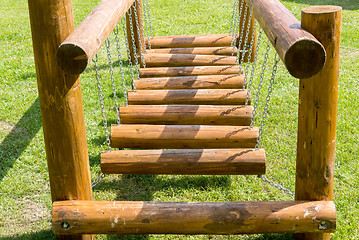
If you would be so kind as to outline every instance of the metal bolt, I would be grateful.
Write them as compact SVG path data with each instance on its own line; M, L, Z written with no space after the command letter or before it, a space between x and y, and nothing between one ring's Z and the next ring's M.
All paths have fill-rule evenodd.
M65 222L62 222L61 225L63 229L69 229L70 227L69 223Z
M318 226L319 230L327 230L328 229L330 224L326 221L324 220L325 221L321 221Z

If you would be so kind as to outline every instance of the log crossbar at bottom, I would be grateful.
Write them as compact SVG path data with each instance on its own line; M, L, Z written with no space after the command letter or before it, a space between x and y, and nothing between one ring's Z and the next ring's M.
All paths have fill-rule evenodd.
M120 201L60 201L53 204L52 220L53 224L52 228L55 235L78 234L194 234L238 234L271 233L334 232L336 225L336 210L333 201L306 201L238 202L162 202Z

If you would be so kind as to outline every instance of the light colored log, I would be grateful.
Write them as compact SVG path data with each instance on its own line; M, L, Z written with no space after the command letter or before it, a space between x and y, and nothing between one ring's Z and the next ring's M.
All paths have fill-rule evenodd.
M187 104L210 105L235 105L244 104L246 100L247 94L247 90L239 89L187 89L183 90L144 90L128 91L128 100L130 104L139 105L154 105L159 104L163 105L172 104ZM250 103L250 96L249 101Z
M336 129L338 94L339 58L340 38L342 10L340 6L314 6L302 9L302 27L310 32L319 39L324 46L328 54L326 63L322 71L310 78L300 80L299 97L298 124L297 161L296 186L296 200L332 200L333 194L335 155ZM317 240L330 239L330 234L304 234L297 237L300 239L313 239Z
M74 26L71 0L62 0L42 1L28 0L29 8L36 72L40 106L43 126L44 137L52 201L69 200L92 200L92 193L90 171L82 101L80 80L79 76L70 76L65 74L62 70L57 67L55 57L56 49L67 36L74 30ZM73 240L78 239L87 240L92 239L92 236L79 235L77 236L58 236L59 239Z
M265 153L264 149L252 150L254 149L179 149L175 150L124 150L101 153L101 171L106 174L144 174L197 175L263 175L265 172Z
M235 65L237 60L236 56L229 56L209 55L205 55L183 54L154 54L148 53L144 55L145 62L147 67L164 67L187 66L203 66L224 65Z
M102 0L96 7L83 21L62 43L57 50L56 57L58 65L63 69L65 73L74 75L82 73L115 27L119 21L124 15L131 5L133 4L134 0Z
M235 74L239 74L240 70L239 65L232 65L228 66L198 66L176 67L167 67L145 68L140 68L140 78L155 77L169 77L182 76L205 75L216 75ZM243 73L243 71L240 72Z
M142 78L134 80L135 85L137 90L176 89L238 89L243 88L244 80L244 75L234 74L236 75L212 75L190 76L171 77L151 78Z
M208 55L225 55L232 56L232 55L236 56L237 54L237 48L229 47L199 47L195 48L165 48L151 49L147 49L147 53L155 53L176 54L189 54Z
M148 148L171 149L197 149L220 148L252 148L256 145L259 129L256 127L251 128L246 126L219 126L197 125L153 125L131 124L124 124L122 125L113 125L111 129L111 146L115 148L140 148L144 149Z
M198 202L185 202L181 203L167 202L143 202L139 201L117 202L105 201L101 202L91 201L65 201L54 203L52 218L54 233L59 234L103 233L112 234L243 234L266 233L294 233L306 231L315 232L333 232L336 225L336 212L334 203L330 201L304 202L287 201L281 202L270 201L266 202L210 202L206 203Z
M284 63L290 74L297 78L308 78L316 74L323 68L326 57L326 53L321 43L308 32L302 29L300 23L283 5L279 0L246 0L247 5L253 10L255 17L271 42L275 48L278 54Z
M218 105L129 105L127 106L121 106L120 113L121 123L126 124L169 124L192 125L219 125L248 126L251 122L253 115L253 106L240 106L232 105L228 106Z
M150 39L151 47L152 49L161 48L180 48L203 47L231 47L232 35L226 34L212 34L210 35L193 35L171 36L156 36ZM146 38L146 43L148 46L148 39Z

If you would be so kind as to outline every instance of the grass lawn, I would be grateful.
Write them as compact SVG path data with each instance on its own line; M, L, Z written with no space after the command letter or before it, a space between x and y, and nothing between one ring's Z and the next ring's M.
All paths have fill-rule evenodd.
M51 230L51 202L41 118L38 98L30 28L27 4L26 0L0 0L0 186L0 239L56 239ZM338 220L336 233L332 235L332 239L359 239L359 171L358 167L359 151L359 114L357 109L359 90L359 2L351 0L282 0L283 4L299 19L301 9L309 5L330 4L343 6L343 14L337 135L334 200L337 208ZM99 200L195 201L243 201L292 200L292 197L263 182L255 176L152 176L130 175L119 176L111 175L105 177L94 189L94 199ZM280 64L262 142L267 154L267 177L294 191L298 95L298 80L289 75ZM207 0L151 0L150 4L155 35L228 33L233 2L226 0L211 1ZM106 148L100 108L98 101L94 70L91 65L82 75L82 86L92 178L94 181L100 174L100 152ZM293 239L292 234L278 235L224 236L169 236L157 235L135 236L122 236L100 235L97 239ZM99 0L73 0L76 25L87 15ZM111 91L105 88L106 108L111 123L115 122L111 102ZM106 66L105 52L101 51L101 64ZM118 62L115 62L116 69L115 77L119 76L118 69ZM120 103L124 103L124 96L120 91ZM263 91L267 91L268 81L265 82ZM130 89L130 82L127 76L127 88ZM129 70L125 65L125 70L128 76ZM101 72L106 74L105 67Z

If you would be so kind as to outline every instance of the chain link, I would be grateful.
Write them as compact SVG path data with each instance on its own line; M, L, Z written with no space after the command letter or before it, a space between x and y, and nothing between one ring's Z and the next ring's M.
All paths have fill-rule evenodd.
M148 19L149 25L151 39L152 38L154 37L152 25L151 14L149 4L149 0L144 0L147 10ZM149 38L148 41L150 41Z
M145 25L147 36L148 47L151 51L152 46L151 45L150 38L149 27L150 29L149 24L149 18L148 13L149 15L149 10L148 1L144 0L143 3L143 9L144 13Z
M232 48L232 55L233 57L234 53L236 46L237 34L239 27L240 16L242 15L243 9L243 2L245 1L242 1L240 6L239 13L237 9L235 13L234 26L232 36L231 44ZM237 7L239 4L239 0L237 0L236 4L238 4Z
M232 35L230 34L234 34L234 28L235 20L237 17L238 10L239 0L234 0L232 14L232 16L230 30L229 34Z
M124 35L126 47L128 58L128 63L130 68L131 80L131 84L133 89L136 90L136 88L134 82L135 77L134 74L134 65L133 67L131 56L129 44L127 36L126 26L125 25L125 21L123 17L121 20L123 32L124 32Z
M141 32L142 31L141 26L140 17L141 19L140 13L137 12L137 5L139 5L139 10L140 8L141 10L141 4L139 4L139 0L135 0L133 9L134 11L135 18L135 22L137 27L136 28L138 36L140 52L140 60L141 60L144 67L145 69L146 67L146 65L143 54L143 49L146 49L144 48L142 39L143 40Z
M126 87L124 70L123 66L123 62L122 58L120 42L119 37L119 28L117 25L114 31L117 48L118 57L119 61L121 77L121 81L124 95L125 99L125 103L127 107L128 104L128 100L127 91Z
M106 118L105 106L104 101L102 88L101 79L98 69L98 56L97 53L93 61L95 66L95 70L97 83L99 99L100 100L100 104L103 120L105 133L106 139L106 143L108 151L111 151L110 140L108 128L107 117Z
M269 51L271 46L269 42L267 44L266 51L263 62L262 69L260 76L260 80L258 85L258 89L257 91L255 103L253 107L253 115L252 120L250 126L251 127L253 127L255 117L257 112L257 107L258 109L260 95L263 82L266 69L268 57L269 57Z
M136 46L135 41L133 25L132 20L132 8L133 7L129 8L128 15L127 15L129 19L130 27L131 36L133 51L134 55L134 59L136 71L136 77L138 80L139 76L139 71L138 62ZM132 87L134 91L136 91L136 87L133 80L135 79L133 77L132 83Z
M265 182L281 191L282 191L287 194L293 196L295 196L295 194L288 189L284 187L280 184L273 182L275 181L269 180L266 176L262 175L257 176L264 182Z
M249 71L250 63L252 59L252 54L254 45L255 37L257 29L257 21L255 21L254 24L253 30L251 38L251 42L249 47L248 58L248 63L244 72L244 80L243 91L247 86L247 76ZM251 84L253 83L249 82L248 87L248 91L246 97L246 101L245 105L249 104L248 103L248 98ZM253 65L254 64L256 63L253 61ZM256 60L257 59L254 59L252 60Z
M120 124L120 120L119 107L116 90L116 84L115 84L113 68L111 52L110 45L110 40L108 37L106 41L105 40L105 44L107 51L107 53L108 63L110 67L110 76L113 93L113 99L114 99L116 115L117 119L117 123Z
M102 172L101 174L97 179L92 182L91 187L94 188L105 176L104 172L103 174Z
M242 52L242 56L245 55L245 47L244 49L245 44L243 44L243 50L242 47L244 32L244 31L247 15L248 11L248 7L246 4L244 11L243 22L241 28L240 39L239 39L237 55L237 64L240 64L240 71L242 71L242 61L239 61L239 57L241 52ZM248 31L248 28L247 29Z

